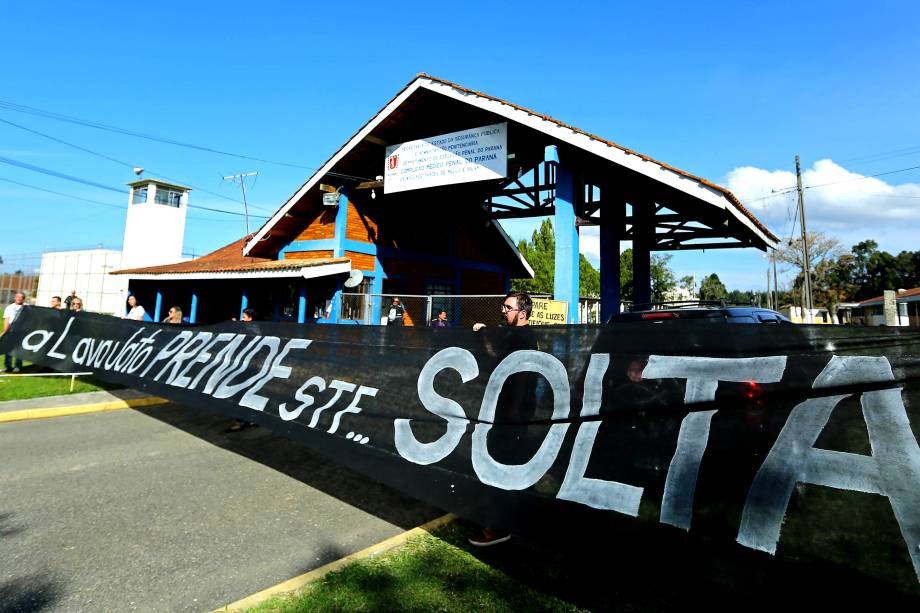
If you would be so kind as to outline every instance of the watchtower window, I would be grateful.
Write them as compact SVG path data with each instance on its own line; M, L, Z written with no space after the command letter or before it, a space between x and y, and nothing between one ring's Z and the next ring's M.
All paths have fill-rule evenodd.
M132 204L143 204L147 202L148 188L146 187L135 187L133 192Z
M158 187L155 194L155 203L179 208L181 203L182 192L174 190Z

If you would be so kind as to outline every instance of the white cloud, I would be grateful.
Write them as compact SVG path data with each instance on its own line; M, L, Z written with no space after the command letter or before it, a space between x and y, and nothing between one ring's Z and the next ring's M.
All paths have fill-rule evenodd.
M803 171L803 179L807 226L810 231L819 231L838 238L847 248L865 239L877 240L881 249L895 253L904 249L917 250L916 237L920 231L920 183L890 184L879 178L869 178L846 169L829 159L823 159ZM789 238L797 204L796 181L794 172L780 170L770 171L752 167L739 167L728 173L724 183L748 208L776 234L785 240Z

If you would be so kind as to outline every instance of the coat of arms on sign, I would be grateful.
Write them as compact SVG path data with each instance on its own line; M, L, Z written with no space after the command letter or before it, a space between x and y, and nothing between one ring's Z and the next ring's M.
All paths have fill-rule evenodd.
M398 162L398 154L393 155L389 156L388 161L388 167L390 170L394 170L397 168Z

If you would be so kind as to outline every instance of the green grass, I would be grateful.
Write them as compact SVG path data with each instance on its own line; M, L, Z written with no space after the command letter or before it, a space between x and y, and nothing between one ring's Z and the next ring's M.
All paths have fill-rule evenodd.
M456 524L445 527L431 535L425 535L411 540L402 548L377 557L358 561L329 574L293 596L275 598L251 610L260 613L272 612L339 611L441 611L445 612L492 611L581 611L575 605L527 586L480 560L458 545L464 538L464 528Z
M25 377L5 376L0 378L0 401L29 399L34 398L104 390L117 389L124 387L103 382L88 376L77 377L73 392L70 391L71 377ZM22 373L30 373L53 372L51 370L27 363L25 363Z

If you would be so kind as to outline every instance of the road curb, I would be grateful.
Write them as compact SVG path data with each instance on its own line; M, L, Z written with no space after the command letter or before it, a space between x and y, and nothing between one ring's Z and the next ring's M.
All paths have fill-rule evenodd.
M160 405L169 403L170 401L159 397L149 396L140 398L119 400L61 407L27 409L0 413L0 423L51 418L63 416L100 412Z
M274 597L297 591L318 580L327 574L339 569L352 562L362 559L376 556L403 545L411 538L423 535L452 522L458 518L452 514L446 514L427 523L380 542L365 549L288 580L217 609L212 613L226 613L246 610L259 605Z

